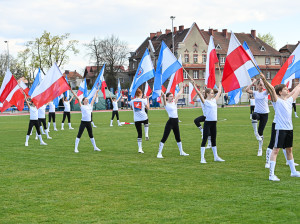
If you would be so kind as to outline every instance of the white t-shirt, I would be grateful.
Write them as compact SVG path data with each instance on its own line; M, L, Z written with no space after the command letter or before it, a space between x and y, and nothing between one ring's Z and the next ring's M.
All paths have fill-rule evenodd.
M118 102L113 101L112 103L113 107L113 111L118 111Z
M83 105L81 106L82 118L81 120L83 121L87 121L90 122L91 120L92 107L91 104L87 104L89 105Z
M174 101L171 103L166 103L165 108L168 114L169 118L178 118L178 114L177 107L176 103Z
M277 99L276 104L275 110L276 116L276 124L275 129L278 130L293 130L292 115L292 108L293 98L291 97L285 100L284 100L280 98Z
M49 112L55 112L55 104L52 102L50 102L49 105Z
M296 103L296 100L294 100L293 103Z
M255 107L254 112L263 114L271 112L269 111L268 100L268 95L267 91L257 92L259 91L253 91L253 95L255 99Z
M251 106L255 106L255 99L250 99L250 104Z
M68 101L64 101L64 111L66 112L70 112L70 102Z
M276 124L276 109L275 111L276 107L276 102L272 102L273 107L275 112L273 122L274 123Z
M206 116L205 106L202 102L201 99L198 98L197 101L198 103L199 101L203 112L203 115Z
M204 105L206 113L206 121L217 121L217 106L216 99L211 99L213 100L205 100Z
M38 118L44 119L45 117L45 113L46 105L44 105L38 109Z
M147 99L144 99L136 98L130 102L130 104L133 110L134 114L134 121L143 121L148 119L148 117L145 111L145 108L147 104Z
M32 106L30 106L30 120L38 120L38 109L36 107Z

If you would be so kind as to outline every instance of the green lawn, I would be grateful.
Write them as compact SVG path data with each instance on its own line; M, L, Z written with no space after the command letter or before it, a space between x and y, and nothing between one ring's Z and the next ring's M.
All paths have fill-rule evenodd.
M98 128L93 129L96 142L102 152L95 152L85 130L80 142L78 155L74 153L74 144L82 114L72 114L72 125L75 129L62 131L55 132L51 129L52 140L43 139L49 146L40 146L33 136L29 139L29 147L24 147L25 137L28 126L29 116L0 117L0 205L0 223L300 223L300 178L291 178L289 167L285 165L283 154L279 153L276 169L280 182L268 182L268 169L264 168L266 147L270 138L270 130L273 117L273 108L265 132L264 157L256 157L258 144L254 136L249 115L249 107L218 109L219 115L217 144L219 155L227 161L223 163L213 162L213 155L211 149L206 151L207 164L200 164L200 151L201 137L200 132L193 123L193 119L202 113L200 109L179 109L180 128L184 151L191 155L187 157L180 156L173 133L171 133L163 151L164 160L155 158L167 118L167 113L163 110L149 110L149 130L150 142L143 141L144 154L139 154L136 139L137 135L134 125L117 126L115 119L113 127L109 127L111 113L94 113L94 120ZM294 149L295 161L300 163L300 119L294 119ZM131 111L120 111L120 121L132 122L133 116ZM61 121L63 115L57 115L57 120ZM61 125L57 121L59 130Z

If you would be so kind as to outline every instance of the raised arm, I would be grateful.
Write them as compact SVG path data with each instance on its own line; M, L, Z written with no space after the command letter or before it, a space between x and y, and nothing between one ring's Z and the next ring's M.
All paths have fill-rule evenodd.
M25 93L23 93L24 97L25 97L25 101L28 107L29 108L30 108L30 104L28 103L28 99Z
M183 93L183 89L182 87L175 98L175 104L177 104L179 98L182 94Z
M253 94L253 91L250 89L253 84L258 80L254 79L252 83L247 87L245 91L250 94Z
M196 92L200 98L201 101L204 105L205 100L202 94L198 89L194 80L191 80L191 82L193 85Z
M217 102L220 96L221 96L222 90L222 84L220 81L219 85L218 92L215 98L215 99Z
M296 89L292 96L294 101L296 100L300 93L300 84L299 84L293 89Z
M147 103L146 108L149 110L150 109L149 96L145 97L147 98Z
M288 97L290 97L294 94L297 89L298 86L300 86L300 82L289 94Z
M268 93L270 94L272 102L276 102L277 100L277 95L273 86L266 80L265 76L261 73L260 75L261 79L263 82L266 88Z
M75 95L73 92L74 91L70 91L74 94L73 95L68 102L71 102Z
M121 96L117 99L116 103L117 102L122 98L122 95L119 95Z
M164 105L166 106L166 97L163 91L161 91L161 97L163 100Z
M74 97L78 100L80 108L82 105L82 104L78 96L74 93L72 89L71 90L71 91Z
M98 88L95 94L92 99L91 104L92 108L95 101L96 97L98 97L99 88Z

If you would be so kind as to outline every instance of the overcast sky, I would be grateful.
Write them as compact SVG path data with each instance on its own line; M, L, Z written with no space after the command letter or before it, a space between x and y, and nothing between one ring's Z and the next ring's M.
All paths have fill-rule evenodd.
M95 37L103 38L112 34L116 35L122 40L127 42L131 51L135 50L150 33L171 28L170 16L175 16L174 26L184 25L186 29L196 22L200 29L214 28L219 30L226 28L235 32L242 32L249 33L251 29L256 29L258 33L264 34L269 32L274 36L278 49L288 43L295 44L300 40L300 30L299 26L300 16L299 10L300 6L300 0L254 0L248 1L234 0L119 0L0 0L0 53L6 52L6 45L3 40L8 40L10 52L15 57L18 51L22 49L25 42L41 35L45 29L54 35L71 34L71 39L80 40L79 48L80 52L78 56L72 56L70 62L63 69L82 71L89 63L89 59L86 55L86 51L82 44L90 41Z

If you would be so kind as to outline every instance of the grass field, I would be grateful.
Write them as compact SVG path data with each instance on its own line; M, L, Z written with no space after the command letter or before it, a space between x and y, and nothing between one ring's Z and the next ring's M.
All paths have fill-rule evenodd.
M281 182L268 182L268 169L264 168L266 147L270 138L270 130L273 117L273 108L264 134L265 138L263 157L256 157L258 144L254 136L249 116L249 108L234 107L218 109L217 142L219 154L227 162L221 163L213 162L213 155L211 149L206 151L207 164L200 164L200 149L201 137L200 132L193 123L193 119L203 113L198 109L179 109L180 128L184 151L191 155L187 157L179 156L179 151L172 132L163 150L164 159L156 159L158 147L167 119L167 113L163 110L149 110L149 130L150 142L143 141L144 154L137 154L136 131L134 125L117 126L114 120L114 127L109 127L111 113L94 113L94 120L98 128L93 129L96 142L102 152L95 152L85 130L80 142L78 155L74 153L74 144L82 114L72 114L72 125L75 129L55 132L51 129L52 140L43 139L49 146L40 146L33 136L29 139L29 147L24 146L26 132L28 127L29 116L0 117L0 201L1 205L0 216L0 223L300 223L300 179L290 177L290 171L280 151L275 171ZM295 161L300 163L300 119L294 119L294 151ZM131 111L120 111L120 121L132 122L133 116ZM59 130L62 115L57 115Z

